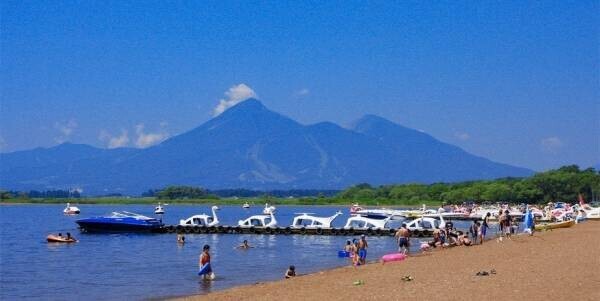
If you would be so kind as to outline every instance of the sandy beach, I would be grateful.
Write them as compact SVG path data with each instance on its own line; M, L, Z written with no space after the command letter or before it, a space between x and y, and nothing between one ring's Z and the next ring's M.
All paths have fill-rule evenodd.
M485 244L471 247L459 247L416 254L401 262L383 264L373 263L358 267L344 267L298 277L292 279L237 287L204 295L184 297L177 300L357 300L398 300L402 299L451 300L488 300L492 299L513 300L520 298L531 300L600 300L600 222L586 222L570 228L536 233L532 236L519 235L510 240L488 240ZM486 276L476 276L478 271L490 272L493 268L497 273ZM415 279L407 282L400 279L408 274ZM357 280L362 280L363 284L353 285ZM297 266L298 271L302 273L302 266Z

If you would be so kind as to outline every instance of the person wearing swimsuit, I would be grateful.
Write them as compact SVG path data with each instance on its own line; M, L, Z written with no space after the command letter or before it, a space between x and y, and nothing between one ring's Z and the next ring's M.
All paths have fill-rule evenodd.
M203 250L203 251L200 256L199 263L199 267L201 268L205 266L207 264L209 265L207 269L203 275L202 275L204 279L209 279L210 275L211 273L212 275L212 268L210 265L210 256L209 252L210 246L208 245L204 245Z
M398 241L399 251L405 254L409 251L409 247L410 243L409 239L410 235L410 230L408 230L406 225L407 224L403 223L401 228L397 231L395 235Z
M362 266L363 265L366 263L366 259L367 253L368 244L366 240L366 236L363 234L358 242L358 250L359 262Z
M480 243L483 244L486 234L488 227L489 229L489 224L488 224L491 214L490 212L486 212L488 213L483 217L483 221L482 225L480 229L481 236L480 239Z

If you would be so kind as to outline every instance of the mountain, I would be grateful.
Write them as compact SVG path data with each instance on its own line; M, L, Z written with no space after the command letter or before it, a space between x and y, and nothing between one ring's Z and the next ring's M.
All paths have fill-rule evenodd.
M209 188L289 189L298 188L339 189L358 183L384 184L389 183L454 181L530 175L531 170L498 163L470 154L455 146L444 143L427 134L407 128L377 116L368 115L358 120L350 130L326 121L311 125L303 125L285 116L269 110L257 100L250 99L240 103L196 128L146 149L119 148L115 149L102 149L80 144L62 144L55 147L0 154L0 187L13 190L82 188L86 194L114 193L137 194L148 189L174 185L197 185Z

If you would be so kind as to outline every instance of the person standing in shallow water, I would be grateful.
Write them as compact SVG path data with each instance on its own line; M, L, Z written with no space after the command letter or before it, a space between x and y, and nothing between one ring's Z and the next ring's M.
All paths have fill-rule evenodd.
M358 250L359 262L362 266L363 265L366 263L366 259L367 253L368 244L366 240L366 236L363 234L358 242Z
M398 244L399 248L399 252L401 252L404 254L408 253L410 245L410 231L407 227L405 223L403 223L400 229L399 228L395 235L397 239Z
M484 217L483 216L483 221L481 226L480 229L480 243L483 244L486 234L487 230L489 227L489 218L491 217L491 213L489 212L488 211Z
M210 246L208 245L204 245L203 250L203 251L200 256L199 261L199 267L200 269L206 265L208 264L209 265L202 275L204 279L210 279L212 272L212 268L210 265L210 252L209 254Z

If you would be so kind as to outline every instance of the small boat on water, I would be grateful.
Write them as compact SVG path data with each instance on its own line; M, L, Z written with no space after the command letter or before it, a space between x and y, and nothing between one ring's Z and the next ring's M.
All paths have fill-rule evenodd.
M114 212L108 216L95 217L80 219L76 221L82 230L88 232L150 232L160 228L164 225L161 220L130 212L123 211L121 212Z
M251 208L250 207L250 204L247 202L245 202L242 206L242 208L247 209Z
M71 237L72 238L62 237L64 236L52 235L52 234L47 236L47 242L64 243L72 243L77 242L77 240Z
M67 203L67 205L63 212L66 215L75 215L80 214L80 210L79 208L75 206L71 206L70 203Z
M161 215L165 213L165 209L164 208L161 204L160 201L157 206L158 207L155 207L154 213L158 215Z
M295 213L299 215L294 218L291 227L294 228L305 228L309 229L324 228L331 228L331 224L336 217L343 214L340 210L333 215L329 217L318 217L311 215L313 213Z
M386 217L382 219L380 218L374 219L376 218L370 218L359 215L354 215L348 219L344 228L347 229L385 229L387 224L391 217Z
M241 227L249 228L254 227L270 227L272 228L277 226L277 221L274 216L272 211L270 214L266 215L265 214L261 215L257 215L251 216L244 220L239 220L237 224Z
M215 211L220 209L216 206L211 206L212 216L205 214L196 215L192 216L187 219L183 220L180 220L179 225L186 226L208 226L206 227L216 226L220 223Z
M575 220L570 220L566 221L550 223L546 223L536 224L535 226L535 230L538 231L549 230L554 229L571 227L571 226L575 225Z

